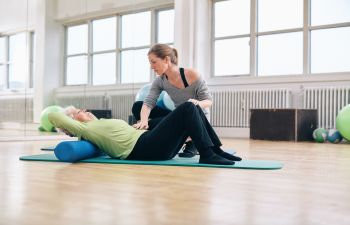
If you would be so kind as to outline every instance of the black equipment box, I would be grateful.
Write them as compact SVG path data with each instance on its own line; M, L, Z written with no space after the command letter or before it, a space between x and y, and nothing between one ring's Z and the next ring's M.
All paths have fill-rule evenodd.
M250 138L253 139L267 140L286 141L313 141L312 133L317 127L317 109L250 109Z

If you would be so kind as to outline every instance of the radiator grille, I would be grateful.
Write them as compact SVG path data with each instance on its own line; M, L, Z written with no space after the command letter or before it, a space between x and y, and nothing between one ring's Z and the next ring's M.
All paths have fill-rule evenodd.
M270 90L250 90L228 91L220 91L212 92L213 100L213 105L211 111L211 124L215 127L249 127L250 109L265 108L290 108L290 96L291 98L290 90L284 89L277 89L273 90L269 89Z
M0 122L21 122L19 123L32 122L33 120L33 99L31 98L19 98L15 99L11 98L12 99L1 99L0 102Z
M61 97L57 97L56 100L56 104L61 106L63 107L72 105L78 108L87 109L108 109L108 99L106 96L100 95L102 96L81 96Z
M335 128L336 117L341 108L350 103L350 87L324 87L322 88L308 88L304 89L304 94L303 92L304 100L304 108L309 109L318 109L318 127L321 127L329 129L331 128Z
M128 116L131 115L131 109L134 102L134 95L112 95L114 96L110 96L110 104L112 111L112 117L117 119L121 119L125 121L128 121Z

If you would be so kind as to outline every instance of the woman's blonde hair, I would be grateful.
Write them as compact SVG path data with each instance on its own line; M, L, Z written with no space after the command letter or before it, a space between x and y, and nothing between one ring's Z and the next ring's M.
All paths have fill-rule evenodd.
M165 59L165 57L169 57L172 64L178 65L178 54L176 49L169 46L165 44L155 44L149 49L148 54L148 55L153 54L157 57L161 59Z

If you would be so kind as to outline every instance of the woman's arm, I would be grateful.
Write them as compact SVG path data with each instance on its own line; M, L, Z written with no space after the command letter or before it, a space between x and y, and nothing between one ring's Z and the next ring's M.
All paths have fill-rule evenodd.
M149 128L148 124L148 120L151 110L146 104L143 104L142 108L141 109L140 116L141 120L132 126L135 128L140 129L147 129Z
M59 128L65 130L69 133L75 136L80 137L81 137L82 133L84 130L85 129L85 125L84 124L69 117L62 112L53 112L48 114L48 118L51 123L57 128Z

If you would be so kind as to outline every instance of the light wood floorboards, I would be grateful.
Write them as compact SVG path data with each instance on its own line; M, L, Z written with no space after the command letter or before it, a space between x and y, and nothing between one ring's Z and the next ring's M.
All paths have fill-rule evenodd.
M350 144L328 144L260 141L245 139L224 139L224 145L235 149L240 156L247 159L278 160L284 163L284 168L280 170L250 170L206 168L129 165L53 163L18 161L20 155L47 153L39 150L42 146L55 145L58 141L47 140L43 141L9 142L0 142L0 224L12 225L17 224L49 225L64 224L202 224L248 224L289 225L301 224L350 225Z

